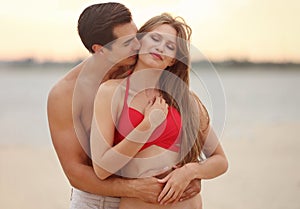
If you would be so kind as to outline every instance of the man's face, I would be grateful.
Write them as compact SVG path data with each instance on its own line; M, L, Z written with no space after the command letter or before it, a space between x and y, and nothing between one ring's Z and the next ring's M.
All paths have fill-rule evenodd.
M111 50L108 52L108 56L107 56L110 62L119 66L130 65L134 64L136 61L138 51L140 47L140 44L136 37L137 29L136 25L132 22L128 23L126 23L115 27L113 31L114 34L117 38L113 43L111 46Z

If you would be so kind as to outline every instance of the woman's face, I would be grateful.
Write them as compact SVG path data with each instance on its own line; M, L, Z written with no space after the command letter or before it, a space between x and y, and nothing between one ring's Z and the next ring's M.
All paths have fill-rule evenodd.
M145 34L145 36L140 40L141 46L139 53L139 60L140 64L142 64L146 67L151 68L164 69L169 66L170 66L174 63L177 49L177 45L176 40L177 33L175 29L171 26L167 24L164 24L157 27L153 30Z

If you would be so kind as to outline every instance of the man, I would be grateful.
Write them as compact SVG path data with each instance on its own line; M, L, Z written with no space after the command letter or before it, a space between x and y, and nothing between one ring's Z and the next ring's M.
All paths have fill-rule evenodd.
M93 54L87 59L72 69L69 73L56 83L49 93L48 102L48 118L52 141L63 169L73 189L71 208L87 208L90 203L98 206L118 208L119 198L111 198L114 197L132 197L139 198L145 201L155 203L163 185L159 183L156 178L136 179L125 179L114 177L104 180L98 179L93 170L90 157L89 140L94 98L100 84L107 78L107 74L113 74L114 71L121 70L121 66L127 66L135 63L137 51L140 46L136 36L137 29L132 20L130 11L124 5L117 3L106 3L102 4L97 4L87 7L80 16L78 22L78 31L81 39L86 48ZM200 191L199 184L194 182L189 188L183 198L189 198Z

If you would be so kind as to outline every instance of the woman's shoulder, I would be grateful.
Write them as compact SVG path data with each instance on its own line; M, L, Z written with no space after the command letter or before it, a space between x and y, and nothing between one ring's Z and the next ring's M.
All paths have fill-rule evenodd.
M97 94L98 97L110 97L117 92L123 87L125 82L123 81L126 79L110 79L100 84Z
M119 79L110 79L102 83L101 83L100 87L102 86L110 88L114 88L123 83L125 79L123 78Z
M114 90L118 87L119 87L123 84L125 79L111 79L109 80L108 80L102 83L101 84L99 88L99 90L105 91L109 91Z

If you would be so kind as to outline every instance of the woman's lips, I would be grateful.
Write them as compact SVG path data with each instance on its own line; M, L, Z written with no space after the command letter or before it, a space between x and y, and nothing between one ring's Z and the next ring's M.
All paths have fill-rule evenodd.
M158 59L163 60L161 55L156 53L150 53L151 55Z

